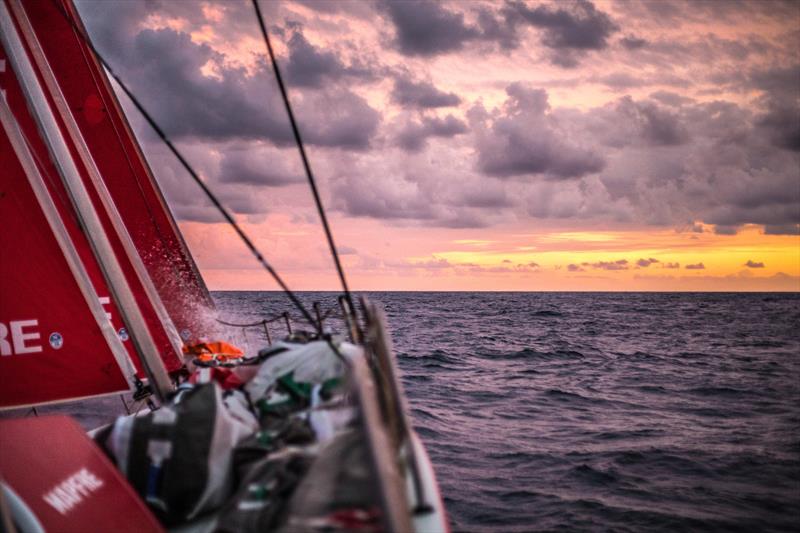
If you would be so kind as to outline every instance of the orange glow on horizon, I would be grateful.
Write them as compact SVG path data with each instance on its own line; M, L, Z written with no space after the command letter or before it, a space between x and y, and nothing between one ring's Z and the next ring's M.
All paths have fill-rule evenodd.
M379 243L382 224L374 221L342 219L337 222L339 242L352 245L357 252L341 255L350 283L355 290L488 291L800 291L800 235L765 235L759 226L748 226L735 235L679 232L670 229L627 231L543 231L536 233L492 231L492 238L484 238L480 231L408 228L394 228L394 243ZM281 226L281 218L275 217L263 223L270 227L269 236L260 241L262 247L270 242L267 255L292 288L298 290L337 290L338 282L323 243L311 243L313 231ZM228 234L212 237L219 229L217 225L181 224L211 290L275 290L277 285L237 246L232 245ZM209 243L212 248L224 242L226 262L209 257Z

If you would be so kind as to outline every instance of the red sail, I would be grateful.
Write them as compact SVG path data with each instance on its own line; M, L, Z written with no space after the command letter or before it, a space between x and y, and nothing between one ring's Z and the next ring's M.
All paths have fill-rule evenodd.
M65 13L80 25L78 14L70 0L20 3L43 51L53 75L82 135L113 202L170 317L186 341L207 335L212 326L209 310L213 307L206 287L173 219L104 72L91 50L66 18Z
M105 315L106 311L117 312L113 307L101 308L97 293L108 294L86 242L78 242L84 253L78 252L66 226L77 226L73 217L63 217L53 202L42 171L53 172L52 166L46 169L28 147L42 141L25 138L5 101L0 101L0 169L0 283L0 409L74 399L129 390L133 369L125 349ZM0 75L0 86L6 94L9 105L22 105L18 91L9 88L8 72ZM82 264L82 257L86 257L94 270L89 274ZM0 66L5 66L5 54L0 47Z
M2 518L11 518L21 531L57 531L63 533L88 531L146 533L164 531L159 523L135 492L101 450L74 421L64 416L0 420L0 483L8 514Z
M128 229L120 219L115 205L104 184L126 180L111 169L106 169L107 174L101 174L93 158L96 148L90 146L77 129L74 113L66 104L59 84L53 75L50 62L34 32L21 3L9 0L8 5L24 50L18 53L33 71L36 77L26 80L23 94L27 94L30 105L39 122L49 120L49 135L58 140L49 140L50 148L62 155L56 157L61 172L67 172L80 181L76 183L63 175L64 183L52 183L52 188L77 202L82 190L87 203L77 210L79 217L96 216L99 225L87 235L94 248L104 245L95 232L101 231L111 248L106 249L115 256L113 260L95 248L95 254L103 254L103 271L120 272L135 301L128 305L126 313L139 313L143 321L137 326L139 334L131 330L140 349L145 348L136 360L140 376L144 376L139 358L147 357L146 352L160 356L168 372L182 368L178 333L168 315L132 241ZM31 96L38 90L43 91L43 99ZM60 141L62 148L60 152L56 147ZM73 50L74 54L79 55L81 50ZM74 72L70 79L77 79ZM45 32L49 39L53 34ZM16 115L18 108L12 107Z

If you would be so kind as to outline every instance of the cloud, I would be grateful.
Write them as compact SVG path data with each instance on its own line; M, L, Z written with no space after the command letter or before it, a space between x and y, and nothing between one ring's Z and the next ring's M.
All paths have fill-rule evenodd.
M625 48L629 50L636 50L640 49L644 47L648 44L647 40L633 36L628 36L623 37L618 42Z
M476 17L477 25L480 31L480 39L483 41L496 43L500 50L505 51L509 51L517 48L520 44L520 37L516 23L512 25L502 13L497 13L487 8L478 8L476 11Z
M283 105L266 64L258 62L253 73L228 62L226 57L206 44L195 43L187 33L165 28L141 30L131 38L129 49L125 51L124 78L130 80L134 91L171 138L193 138L214 141L237 139L263 139L278 145L289 145L294 142ZM323 94L313 93L301 94L294 103L305 141L313 145L360 150L366 149L382 117L364 99L346 88L332 87ZM214 75L205 75L203 69L209 62L215 65Z
M749 260L743 265L749 268L764 268L765 264L762 262L755 262L751 260Z
M302 173L297 170L289 168L284 162L288 158L279 150L260 147L248 144L237 148L232 146L225 150L221 160L218 180L223 183L235 183L265 186L282 186L304 181Z
M773 225L765 225L764 233L767 235L800 235L800 225L796 224Z
M349 78L369 80L374 78L372 72L363 65L345 65L335 52L314 47L304 36L298 27L294 27L292 34L287 42L288 58L285 67L286 76L290 86L309 87L318 88L327 82L334 82L344 78Z
M657 263L659 263L659 260L652 258L645 259L643 258L639 259L636 263L638 267L644 268L648 267L652 264Z
M736 104L720 101L706 102L676 101L668 109L656 103L626 97L584 113L553 111L562 123L570 123L573 138L590 147L593 140L607 147L604 153L607 163L598 178L611 199L627 202L631 206L632 218L650 224L684 227L686 219L720 227L718 231L730 233L734 228L747 224L778 226L797 224L800 219L800 190L797 186L797 169L800 162L795 153L772 146L760 133L753 114Z
M504 52L519 48L525 29L532 28L541 32L540 43L550 51L550 61L554 64L569 68L576 66L581 58L588 51L605 49L608 45L608 39L618 28L607 14L596 9L591 2L581 0L568 4L559 4L557 8L545 5L532 7L522 2L508 2L498 9L461 3L448 4L424 0L405 1L385 0L378 4L380 9L387 14L394 27L395 33L394 45L402 54L425 57L461 51L468 43L490 43ZM471 22L467 22L467 14Z
M583 272L586 270L580 266L576 264L569 264L566 269L570 272Z
M662 263L662 268L671 269L679 269L680 267L680 263L676 262L664 262L666 263Z
M379 4L387 13L395 28L395 44L402 53L414 56L427 56L460 50L465 42L476 38L480 35L477 29L465 23L463 14L452 11L444 7L441 3L432 1L388 0Z
M401 128L397 135L396 140L397 144L405 150L412 152L418 152L424 147L428 138L433 137L450 138L468 131L465 123L451 115L449 115L442 119L435 117L424 117L419 121L409 121Z
M304 99L297 108L298 121L302 127L304 141L320 146L345 148L358 151L368 149L382 119L382 115L368 104L364 98L346 89L331 89L320 95L312 95Z
M773 102L770 106L768 112L758 118L757 124L767 130L767 135L774 146L787 150L794 151L800 151L800 106L795 102L794 104L779 102ZM800 82L798 82L798 87L800 87Z
M797 88L800 83L800 65L795 57L794 63L789 65L783 64L779 65L775 64L771 64L767 66L761 65L754 67L747 73L744 81L747 88L757 89L764 92L772 101L783 102L789 102L796 98L796 94Z
M718 224L714 226L714 233L718 235L736 235L740 227L736 225L726 225Z
M251 76L241 67L219 67L218 76L205 76L201 69L210 61L220 64L224 62L223 56L207 45L194 43L188 34L167 29L144 29L136 35L127 54L130 62L126 62L127 79L131 80L133 88L169 135L176 137L190 136L217 139L237 137L246 138L264 137L278 143L288 143L291 139L287 121L280 114L280 103L274 90L270 90L265 68Z
M498 177L506 177L536 174L558 179L574 178L602 170L604 163L603 159L593 151L573 144L561 128L557 119L549 112L548 93L541 89L532 89L515 82L505 89L508 97L502 109L496 109L489 113L480 105L473 107L469 114L470 124L475 134L479 168L487 175Z
M617 224L687 227L687 221L720 234L748 224L763 225L765 235L800 235L800 189L797 184L800 161L800 110L797 97L800 75L789 6L742 4L713 8L706 4L657 6L632 3L623 11L585 2L533 3L379 2L377 13L385 18L375 23L375 4L268 3L264 6L285 49L282 62L301 129L335 207L348 216L371 216L399 225L479 227L534 217L579 225L590 219L595 227ZM244 213L267 202L243 199L262 184L279 188L301 178L285 113L262 49L249 6L228 3L214 9L214 18L193 3L91 2L78 3L95 42L180 147L197 146L190 161ZM513 80L543 61L574 64L592 54L568 80L560 70L544 66L535 79L553 92ZM205 218L203 205L170 181L171 195L191 219ZM414 76L399 76L411 70L396 53L377 46L387 28L394 46L411 58ZM775 30L731 37L747 20L763 20ZM710 17L722 28L674 37ZM499 69L477 76L467 70L477 58ZM592 98L581 99L579 108L568 107L585 89ZM435 114L433 110L459 106L452 114ZM609 100L607 88L627 95ZM497 92L505 87L505 102L498 104ZM361 31L363 24L373 24L375 31ZM668 19L671 34L659 29Z
M598 140L614 147L624 147L629 145L660 146L674 146L686 143L690 138L688 130L676 113L651 101L637 101L626 95L612 104L596 110L590 115L590 119L600 121L603 125L597 124Z
M399 104L408 107L414 107L427 109L441 107L456 106L461 103L461 99L458 95L441 91L432 84L424 81L416 82L403 78L399 78L395 81L392 93L392 99Z
M580 0L576 2L531 7L524 3L516 1L508 2L503 10L507 20L511 25L526 24L544 31L540 42L553 51L551 62L557 65L569 68L577 66L578 60L576 53L592 50L602 50L608 46L608 39L618 28L607 14L596 9L591 2Z
M497 274L507 274L536 273L540 271L540 267L536 262L520 263L515 264L510 260L504 260L498 265L490 265L467 262L461 263L452 262L444 258L433 256L432 258L424 260L403 261L389 265L396 268L404 269L408 268L428 270L434 272L445 270L449 270L458 275L473 275L478 273Z
M692 98L669 91L661 90L652 93L648 96L652 99L662 104L673 107L680 107L681 105L693 103L694 101Z
M701 270L705 269L704 263L700 262L701 263L692 264L688 264L683 268L690 270Z
M464 206L482 208L490 208L494 209L511 207L515 204L502 187L493 187L487 188L466 184L461 188L457 198L457 203Z
M613 261L602 261L591 263L582 263L583 266L589 266L594 269L606 270L608 271L627 270L629 267L629 262L624 259Z

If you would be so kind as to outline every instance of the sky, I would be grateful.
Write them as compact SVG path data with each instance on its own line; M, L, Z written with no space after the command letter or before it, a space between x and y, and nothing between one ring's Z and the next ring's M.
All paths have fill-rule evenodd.
M568 2L508 1L301 1L260 3L351 287L360 290L800 291L800 3L761 0ZM76 4L97 47L291 286L295 290L337 290L337 278L250 2L86 1ZM119 96L209 288L219 290L271 290L277 288L131 106Z

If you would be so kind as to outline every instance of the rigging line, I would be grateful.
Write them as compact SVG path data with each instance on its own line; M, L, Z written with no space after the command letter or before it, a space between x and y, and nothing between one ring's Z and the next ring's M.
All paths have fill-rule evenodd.
M265 42L278 85L281 93L296 142L317 209L340 280L344 294L351 310L355 310L350 292L334 240L316 184L309 161L305 151L303 143L280 71L268 34L264 20L257 0L252 0L263 38Z
M185 169L211 202L224 217L259 263L265 268L286 294L308 322L321 334L321 330L313 317L270 264L266 260L254 244L215 195L203 181L180 152L169 139L164 132L135 96L112 69L110 65L95 47L83 30L57 0L51 0L57 8L107 71L110 76L114 79L148 123Z

